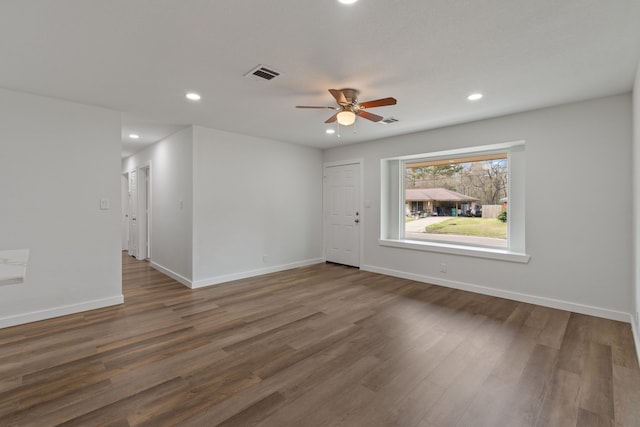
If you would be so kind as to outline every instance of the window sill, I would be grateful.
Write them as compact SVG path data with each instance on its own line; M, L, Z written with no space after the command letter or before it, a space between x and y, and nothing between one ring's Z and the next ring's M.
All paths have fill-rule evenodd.
M442 253L482 258L521 263L528 263L530 259L530 255L523 253L514 252L503 249L496 249L484 247L464 246L465 245L430 242L426 242L405 240L379 239L379 245L384 246Z

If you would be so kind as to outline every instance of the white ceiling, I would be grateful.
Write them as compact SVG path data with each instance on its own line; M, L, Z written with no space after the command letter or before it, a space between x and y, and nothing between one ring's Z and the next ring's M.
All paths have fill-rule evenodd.
M0 5L0 87L39 94L123 111L123 151L125 155L191 124L323 148L385 137L562 103L630 91L640 56L640 0L362 0L348 7L333 0L1 0ZM295 105L336 105L326 89L359 88L361 101L393 96L399 104L370 111L400 121L386 126L358 119L355 135L351 128L343 128L341 138L325 134L325 120L334 113L329 110L300 110ZM260 63L273 68L282 74L272 81L255 81L242 76ZM187 91L198 91L204 98L196 104L183 98ZM465 97L476 90L486 94L482 101L471 103ZM126 141L131 131L142 136L136 143Z

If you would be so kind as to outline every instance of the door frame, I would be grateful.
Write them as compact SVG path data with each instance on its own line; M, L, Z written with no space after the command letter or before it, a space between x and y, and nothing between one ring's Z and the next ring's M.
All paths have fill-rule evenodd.
M362 268L364 240L364 226L366 223L366 216L363 208L364 178L364 161L362 158L329 162L325 162L323 166L323 234L322 239L323 259L326 263L326 245L328 228L327 221L328 216L327 209L327 184L326 186L327 177L326 172L327 168L334 167L352 165L356 164L359 165L359 188L360 186L359 194L358 207L360 214L360 220L359 227L360 227L358 244L359 248L358 259L358 269Z
M138 193L138 175L137 168L134 168L128 171L128 196L129 200L128 209L128 224L129 228L128 241L128 254L133 257L137 258L139 253L139 227L137 218L138 202L139 198ZM134 245L132 244L132 240L137 243ZM131 189L135 187L135 191ZM135 228L133 222L133 221L135 221Z
M122 251L128 251L129 247L129 172L124 172L126 173L121 174L121 241Z
M128 217L127 230L128 249L131 245L131 233L135 234L137 245L135 249L135 258L140 260L151 259L152 235L152 166L150 160L122 174L122 176L127 178L128 185L127 189L128 197L127 196L128 204L127 213ZM135 230L131 231L130 221L131 213L131 205L135 205L136 217L135 226ZM131 200L130 182L132 173L135 174L135 200Z
M151 160L137 167L136 180L137 178L137 222L138 242L137 259L143 260L151 258L151 217L152 213L151 206L152 189L151 170Z

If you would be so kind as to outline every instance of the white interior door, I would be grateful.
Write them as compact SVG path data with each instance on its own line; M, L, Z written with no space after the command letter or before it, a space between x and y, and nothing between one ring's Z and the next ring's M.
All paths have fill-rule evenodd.
M325 167L325 252L326 260L350 266L359 267L360 263L360 228L361 224L360 197L360 164L353 164Z
M128 251L130 256L137 257L138 247L137 209L137 174L135 169L129 172L129 247Z

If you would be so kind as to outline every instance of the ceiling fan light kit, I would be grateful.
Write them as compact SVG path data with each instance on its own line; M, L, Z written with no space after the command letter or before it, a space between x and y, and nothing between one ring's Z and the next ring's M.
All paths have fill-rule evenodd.
M352 111L348 110L344 110L338 113L337 114L337 121L340 125L344 126L348 126L352 125L355 122L356 118L356 114Z
M397 103L396 99L391 97L374 100L360 103L357 98L359 91L355 89L347 88L338 90L334 89L328 89L338 104L338 107L318 106L296 106L296 108L311 109L329 109L340 110L324 122L331 123L336 121L343 126L349 126L355 123L358 116L374 122L382 121L383 117L363 110L370 108L392 105Z

